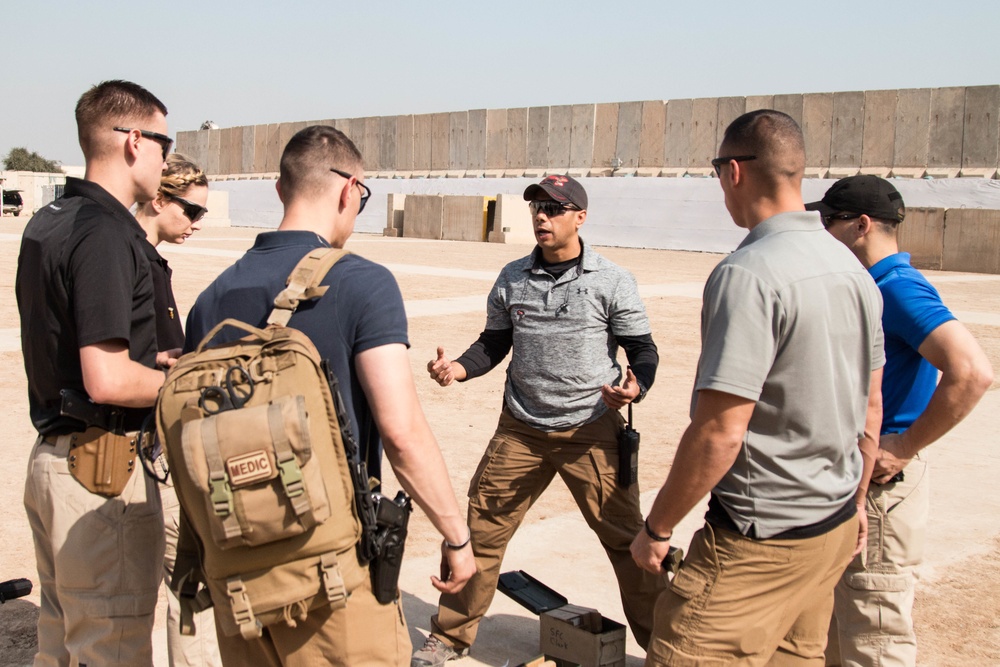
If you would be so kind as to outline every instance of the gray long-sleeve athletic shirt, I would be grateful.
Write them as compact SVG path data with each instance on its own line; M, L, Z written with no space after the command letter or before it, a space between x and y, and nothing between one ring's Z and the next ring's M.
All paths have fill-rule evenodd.
M510 263L502 270L488 298L486 329L478 342L458 359L474 377L499 363L506 352L502 341L509 329L514 352L506 374L505 402L514 417L544 431L566 430L594 421L607 411L600 394L602 384L618 385L623 373L616 359L621 338L644 391L652 385L657 361L655 345L650 336L650 327L633 275L584 245L579 264L555 278L542 267L538 248L529 256ZM481 369L483 354L489 358L489 367ZM500 340L500 346L489 345L489 339Z

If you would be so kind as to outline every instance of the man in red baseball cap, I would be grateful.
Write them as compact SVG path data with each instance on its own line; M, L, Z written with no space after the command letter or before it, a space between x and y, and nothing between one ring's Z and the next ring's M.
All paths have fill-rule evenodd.
M645 573L632 560L629 549L634 536L643 530L638 483L614 482L620 469L618 439L624 425L619 409L642 398L653 383L659 358L634 277L593 250L578 235L587 217L588 198L582 184L567 175L551 175L524 190L524 200L529 201L537 246L531 254L504 267L488 298L486 327L476 342L455 361L445 356L443 347L428 365L429 376L443 386L477 377L496 367L512 349L502 412L495 434L470 485L468 517L478 572L459 594L442 594L426 645L414 654L411 666L439 665L467 654L495 593L505 547L533 503L558 473L568 487L585 518L599 538L615 570L626 616L637 641L644 647L649 641L655 601L667 584L666 574ZM624 347L630 366L623 370L617 362L618 346Z

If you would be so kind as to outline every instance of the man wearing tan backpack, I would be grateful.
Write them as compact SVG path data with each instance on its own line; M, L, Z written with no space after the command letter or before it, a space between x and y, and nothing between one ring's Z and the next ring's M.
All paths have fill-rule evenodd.
M308 335L338 380L354 438L366 450L377 452L380 440L400 483L426 513L443 538L442 578L432 577L433 585L443 592L458 592L475 571L468 528L459 510L440 451L418 403L407 353L407 328L401 293L387 269L355 255L346 255L330 269L321 285L329 287L322 297L298 308L288 325ZM354 222L371 193L365 184L361 154L342 132L327 126L309 126L295 135L283 151L277 188L285 213L277 231L261 233L251 249L202 293L188 317L186 350L193 350L216 325L229 317L262 329L289 275L307 253L321 247L342 248L353 231ZM398 597L387 605L376 601L365 565L352 550L337 555L348 595L346 605L312 608L305 614L296 613L293 621L265 625L259 638L220 635L220 650L226 664L316 665L407 664L411 648ZM231 341L243 333L232 329L216 337L215 343Z

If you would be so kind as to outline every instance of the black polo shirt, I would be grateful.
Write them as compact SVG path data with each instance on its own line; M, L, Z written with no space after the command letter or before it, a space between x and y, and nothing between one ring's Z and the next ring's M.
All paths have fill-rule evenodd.
M150 263L154 289L154 299L157 343L158 351L163 351L182 348L185 340L181 322L172 288L171 276L172 272L166 259L161 256L152 244L147 241L145 245L145 251Z
M25 227L17 266L16 293L21 322L21 341L28 383L31 420L41 434L61 434L81 430L82 424L60 415L60 389L69 388L84 392L79 351L83 346L119 339L128 345L130 359L154 368L157 349L154 313L154 293L149 260L144 251L145 233L127 209L98 184L68 177L64 196L37 212ZM137 430L149 409L130 409L126 415L126 429Z

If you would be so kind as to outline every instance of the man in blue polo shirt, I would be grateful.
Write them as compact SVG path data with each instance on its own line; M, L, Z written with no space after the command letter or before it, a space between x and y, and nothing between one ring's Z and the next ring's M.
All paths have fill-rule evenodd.
M835 182L821 201L806 206L821 213L827 231L850 248L874 278L884 299L883 323L886 357L883 384L883 417L878 455L867 497L869 527L867 551L853 560L836 588L835 611L827 653L827 665L915 665L916 645L911 613L914 596L914 570L922 559L925 526L929 510L928 473L920 452L958 424L973 408L993 381L991 364L974 338L943 304L936 290L920 272L910 266L910 254L898 252L897 230L906 213L902 197L887 180L864 174Z

